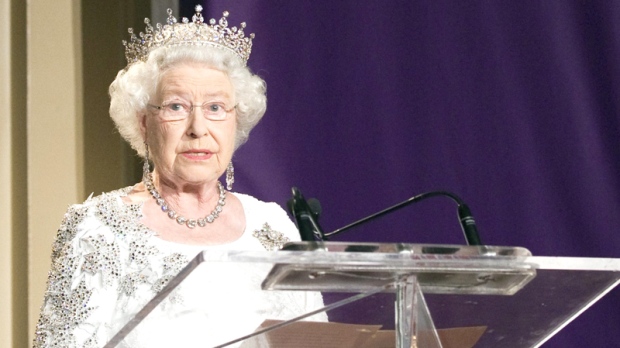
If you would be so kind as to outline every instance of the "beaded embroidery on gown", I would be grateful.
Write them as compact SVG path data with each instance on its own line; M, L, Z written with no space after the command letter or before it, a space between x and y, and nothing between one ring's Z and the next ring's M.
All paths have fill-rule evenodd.
M102 347L199 252L205 250L264 250L270 246L253 235L253 231L269 230L293 241L299 239L296 228L287 215L277 204L262 202L250 196L236 193L245 211L246 229L242 236L234 242L215 246L200 246L179 244L162 240L140 222L142 204L127 204L121 199L132 190L132 186L88 199L82 204L70 206L65 214L52 249L52 264L34 342L34 347ZM228 266L218 267L199 267L140 324L118 347L209 347L250 333L266 319L288 319L324 306L320 292L263 292L259 290L261 281L268 270L264 265ZM314 315L313 320L327 321L325 314Z

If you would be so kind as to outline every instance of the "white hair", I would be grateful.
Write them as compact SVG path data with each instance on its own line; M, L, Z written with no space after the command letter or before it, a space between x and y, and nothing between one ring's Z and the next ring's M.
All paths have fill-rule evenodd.
M235 138L235 150L246 141L252 128L259 122L266 110L266 88L264 80L253 74L249 70L235 54L227 50L206 46L178 46L157 48L151 52L146 62L138 62L119 72L109 88L109 92L111 99L110 114L120 134L141 156L145 157L145 147L139 124L139 115L143 114L151 97L155 95L162 74L169 69L184 63L204 63L227 74L232 84L237 104L236 115L237 128Z

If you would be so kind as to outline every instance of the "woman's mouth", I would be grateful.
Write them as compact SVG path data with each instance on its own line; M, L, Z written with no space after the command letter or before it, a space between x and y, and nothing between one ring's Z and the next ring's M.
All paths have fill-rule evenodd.
M209 159L212 155L212 153L208 151L204 150L191 150L182 153L181 152L182 156L188 159L197 161Z

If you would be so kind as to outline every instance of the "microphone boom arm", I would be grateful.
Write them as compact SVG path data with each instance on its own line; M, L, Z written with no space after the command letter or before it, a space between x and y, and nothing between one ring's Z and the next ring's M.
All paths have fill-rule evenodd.
M481 245L481 243L474 220L469 209L462 199L452 193L445 191L433 191L414 196L403 202L397 204L364 218L328 233L324 233L324 239L326 240L330 237L350 229L356 226L364 223L369 220L374 219L407 206L410 204L432 197L439 196L447 196L457 203L459 207L458 212L461 225L468 245Z

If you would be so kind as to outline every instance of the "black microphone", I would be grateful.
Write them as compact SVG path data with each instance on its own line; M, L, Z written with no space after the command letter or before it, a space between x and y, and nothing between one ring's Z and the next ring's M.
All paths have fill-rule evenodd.
M458 214L462 229L468 244L469 245L482 245L477 229L474 219L468 206L461 202L458 206Z
M327 238L345 231L351 228L389 213L402 208L408 205L425 199L430 197L441 196L446 196L450 198L458 204L458 215L460 223L468 245L482 245L476 226L475 221L468 206L464 202L461 198L454 194L446 191L433 191L431 192L423 193L416 196L412 197L405 201L364 218L338 229L328 233L323 233L323 238Z
M311 199L307 202L297 187L293 187L292 190L293 198L287 202L288 207L294 217L302 240L307 241L324 240L324 233L318 222L318 216L320 213L320 206L317 199Z

